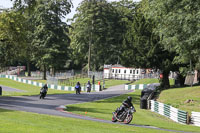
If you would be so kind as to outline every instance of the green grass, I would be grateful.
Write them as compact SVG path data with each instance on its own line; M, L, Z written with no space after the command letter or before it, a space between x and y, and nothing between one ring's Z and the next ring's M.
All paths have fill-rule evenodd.
M121 80L109 79L105 79L105 88L109 88L109 87L123 84L129 83L131 81L125 80ZM101 81L101 83L102 83L102 82Z
M3 91L3 96L11 96L28 95L38 95L40 91L40 88L42 87L39 87L23 83L15 81L10 79L4 78L0 78L0 85L7 86L13 88L19 89L22 90L26 91L24 92L15 92L7 91ZM107 79L105 80L106 86L107 88L111 86L119 85L121 84L128 83L128 81L122 80L111 80ZM74 93L74 91L65 91L59 90L49 89L48 94L55 94L70 93ZM46 83L46 80L35 80L38 82L42 83ZM80 81L88 81L87 79L83 79ZM102 82L101 83L102 85Z
M141 91L136 91L136 92L128 94L122 95L121 96L103 100L87 103L78 104L72 105L68 105L67 107L67 111L72 112L78 114L84 115L86 114L88 116L95 117L108 120L111 120L112 114L112 113L116 108L120 106L123 100L127 98L129 95L133 97L133 103L137 111L134 115L133 121L130 123L132 124L149 125L167 129L181 130L186 131L200 131L200 128L198 127L191 126L187 125L183 125L176 123L169 119L165 117L155 113L148 110L143 110L139 108L140 104L140 95Z
M159 130L149 129L132 126L111 124L96 122L71 118L60 117L56 116L42 115L34 113L30 113L18 111L15 111L0 109L0 132L3 133L81 133L130 133L128 132L133 133L131 132L138 133L167 133L169 132Z
M34 132L41 133L53 133L57 132L64 133L68 132L72 133L76 133L80 132L86 133L91 132L96 133L100 133L133 132L143 133L145 132L152 133L156 133L165 132L158 130L141 128L123 125L119 125L102 123L76 119L45 115L39 115L39 114L8 110L0 109L0 132L5 133L9 133L13 132L18 133L36 133ZM158 114L152 112L148 110L143 110L139 109L140 101L140 95L141 91L136 91L136 92L98 101L86 103L71 105L67 106L68 111L79 114L107 120L111 120L112 113L116 108L120 106L122 101L128 97L129 95L133 97L133 103L137 111L134 115L133 122L132 120L131 124L147 125L154 126L167 129L179 130L184 131L200 131L200 127L191 126L178 124L169 119ZM0 78L0 85L10 86L11 87L27 91L26 93L6 94L9 95L29 95L38 94L40 88L30 85L3 78ZM167 92L163 91L163 95L166 92L166 101L170 101L169 99L183 96L184 94L191 95L192 98L198 100L199 92L199 87L190 87L186 88L181 88L166 90L167 91L175 91L173 92ZM58 93L66 93L66 91L49 90L49 93L53 94ZM182 93L180 95L177 93ZM171 102L173 103L173 99ZM200 106L194 105L198 107ZM170 94L171 96L167 95Z
M47 82L47 80L31 80L33 81L46 84Z
M145 79L141 79L136 81L132 83L132 85L139 84L146 84L159 83L159 80L156 78L151 78L153 79L147 78L143 78ZM173 79L169 79L170 81L170 85L174 85L174 80Z
M196 86L192 87L178 88L174 88L162 91L159 97L158 101L162 102L163 103L172 105L172 106L188 112L195 111L200 112L200 86ZM192 103L185 103L186 99L187 100L189 99L193 99L195 101Z
M42 87L38 87L31 85L27 84L18 82L10 79L4 78L0 78L0 85L7 86L13 88L19 89L22 90L26 91L24 92L17 92L3 91L2 95L5 96L12 96L27 95L39 95L40 89ZM70 93L75 93L71 91L67 91L57 90L49 89L48 92L48 94L55 94Z

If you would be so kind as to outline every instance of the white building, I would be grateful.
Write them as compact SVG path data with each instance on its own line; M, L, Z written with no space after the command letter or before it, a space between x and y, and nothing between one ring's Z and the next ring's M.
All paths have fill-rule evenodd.
M144 74L146 70L145 69L135 68L128 68L118 64L116 65L104 65L104 78L118 79L131 80L136 80L140 79L142 74Z

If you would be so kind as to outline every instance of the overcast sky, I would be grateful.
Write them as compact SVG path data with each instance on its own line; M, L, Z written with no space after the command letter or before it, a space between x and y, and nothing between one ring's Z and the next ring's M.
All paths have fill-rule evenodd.
M75 13L75 10L78 5L82 0L72 0L72 2L74 6L75 7L71 9L71 13L66 16L68 18L72 18ZM12 2L9 0L0 0L0 8L8 8L12 7ZM107 0L110 1L120 1L118 0ZM141 0L134 0L132 1L137 1L137 2Z

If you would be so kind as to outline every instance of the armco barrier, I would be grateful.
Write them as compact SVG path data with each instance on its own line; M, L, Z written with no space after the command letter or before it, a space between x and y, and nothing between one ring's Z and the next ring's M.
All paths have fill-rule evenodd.
M151 107L150 105L151 111L158 113L171 119L176 122L183 124L189 124L189 117L187 112L185 111L180 110L168 105L152 100L150 100Z
M200 126L200 112L192 112L191 115L191 124L192 124L196 126Z
M5 78L5 75L0 75L0 78Z
M24 83L36 86L41 87L45 84L43 83L41 83L25 79L16 77L15 75L0 75L0 78L8 78L15 81ZM69 91L73 91L75 90L74 87L68 86L62 86L50 84L48 84L48 88L52 89L61 90ZM99 85L92 85L92 91L98 91L96 92L100 91L100 89ZM81 89L81 91L86 91L86 86L82 86Z
M125 90L143 90L145 88L153 89L154 90L158 85L159 87L160 83L154 83L150 84L143 84L129 85L125 85Z
M135 85L125 85L125 90L135 90L137 89L141 90L148 86L150 84L139 84Z

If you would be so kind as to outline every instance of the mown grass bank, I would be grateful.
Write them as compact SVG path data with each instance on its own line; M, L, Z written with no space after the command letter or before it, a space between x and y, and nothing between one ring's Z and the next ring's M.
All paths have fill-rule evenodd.
M164 131L152 129L143 128L132 126L113 124L111 124L96 122L71 118L60 117L56 116L43 115L34 113L30 113L18 111L15 111L0 109L0 132L3 133L81 133L130 133L128 132L133 133L131 132L138 133L169 133L166 131Z
M155 78L143 78L145 79L141 79L136 81L132 83L132 85L139 84L146 84L159 83L159 79ZM169 79L169 80L171 86L174 85L174 79Z
M2 95L5 96L12 96L27 95L39 95L40 91L40 88L42 87L38 87L31 85L27 84L18 82L10 79L4 78L0 78L0 87L1 85L5 86L21 90L25 91L24 92L20 92L4 91L4 89ZM57 90L49 89L48 92L48 94L56 94L71 93L75 93L72 91L67 91Z
M1 85L5 86L21 90L25 91L24 92L20 92L4 91L3 89L3 96L11 96L28 95L39 95L40 89L42 87L39 87L23 83L15 81L10 79L4 78L0 78L0 87ZM123 84L127 83L130 81L122 80L105 80L106 86L107 87ZM74 91L65 91L59 90L49 89L48 94L57 94L70 93L74 93ZM46 80L36 80L37 82L46 83Z
M195 111L200 112L200 86L195 86L193 87L176 88L172 88L167 90L162 91L159 97L158 101L159 101L166 104L172 105L172 106L188 112ZM186 100L194 100L192 101L187 103Z
M127 96L132 96L133 100L133 103L137 111L134 115L133 121L130 123L132 124L147 125L154 126L167 129L181 130L184 131L200 131L200 127L196 127L188 125L184 125L176 123L169 119L165 117L150 111L151 110L144 110L140 109L140 95L141 91L137 91L132 93L119 96L108 99L102 100L86 103L72 105L68 105L67 107L67 111L72 112L78 114L85 115L93 117L95 117L107 120L111 120L112 114L112 113L116 108L120 106L123 100L127 98Z

